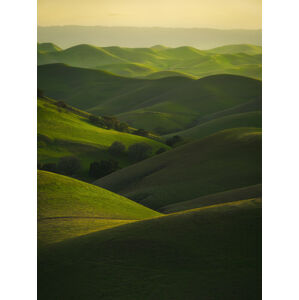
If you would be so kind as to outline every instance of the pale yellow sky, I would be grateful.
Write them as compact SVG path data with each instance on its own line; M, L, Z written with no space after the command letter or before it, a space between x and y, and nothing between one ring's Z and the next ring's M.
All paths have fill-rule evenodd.
M260 29L262 26L262 0L38 0L38 25L42 26L61 25L93 25L116 26L161 27L204 27L224 29L238 28L243 29Z

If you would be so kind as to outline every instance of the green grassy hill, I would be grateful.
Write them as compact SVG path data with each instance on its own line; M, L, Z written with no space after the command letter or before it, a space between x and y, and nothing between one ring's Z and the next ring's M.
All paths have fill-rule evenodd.
M39 53L56 52L63 50L58 46L52 43L38 43L37 46L37 50Z
M97 69L103 67L102 69L122 76L135 77L141 77L147 75L147 71L151 71L151 73L158 73L160 77L167 77L172 74L167 72L178 72L183 73L189 76L202 77L218 74L232 74L252 77L253 78L261 79L262 60L261 53L261 47L250 45L231 45L209 50L201 50L191 47L186 47L170 48L161 46L148 48L103 47L102 48L84 44L59 51L42 53L38 54L38 65L53 63L63 63L78 67ZM46 47L45 44L39 44L39 47Z
M211 120L199 125L193 127L184 131L176 132L176 134L182 137L186 141L191 140L200 139L215 133L222 130L234 128L249 127L262 128L262 111L253 111L255 112L250 112L238 114L234 114L226 116ZM166 135L165 138L170 138L173 134L171 135Z
M262 184L259 184L246 187L230 190L214 194L211 194L187 201L184 201L168 205L164 207L160 208L160 211L167 214L172 213L198 208L214 205L222 204L230 202L244 200L254 198L258 198L262 196Z
M261 183L261 129L257 128L234 128L236 129L225 130L195 142L190 143L121 170L98 180L95 184L102 187L123 195L133 200L151 208L159 210L161 207L183 201L191 200L203 196L257 184Z
M261 46L246 44L238 44L236 45L228 45L220 47L214 48L215 49L210 49L209 52L211 52L219 54L232 54L243 53L251 55L255 55L262 54L262 48Z
M152 68L138 63L125 63L121 64L112 64L100 66L99 65L98 69L112 73L125 77L136 77L136 72L140 77L146 76L150 74L155 73L155 69Z
M155 130L160 127L165 133L177 131L190 127L196 120L214 113L229 109L246 103L261 98L261 82L249 78L231 75L218 75L206 77L198 80L182 77L174 77L155 80L147 80L119 77L109 73L101 71L70 67L62 64L51 64L38 67L38 86L48 96L55 99L63 100L69 104L99 115L111 114L116 115L123 121L127 121L130 125L136 128L144 128L148 130Z
M195 79L197 79L197 77L191 75L183 72L175 71L161 71L159 72L154 72L144 77L147 79L159 79L169 77L185 77Z
M58 107L56 101L48 99L38 99L37 104L37 112L38 152L38 159L41 163L52 162L57 162L61 157L68 156L75 156L79 158L83 168L77 176L79 178L87 179L89 166L91 162L111 158L118 161L121 167L131 164L126 156L120 157L114 157L107 151L109 146L116 141L122 142L126 147L139 142L144 142L150 145L153 153L162 147L168 149L169 147L155 140L127 133L100 128L91 124L88 119L88 114L81 111L77 111L71 107L67 108Z
M38 241L41 246L84 234L91 232L109 228L127 223L131 220L138 220L160 216L160 214L140 205L135 202L106 190L84 182L71 178L53 173L42 171L38 171L37 180L38 196L37 194L38 206Z
M39 255L38 264L38 299L120 299L145 299L150 300L163 299L168 300L228 299L257 300L261 298L261 200L247 200L188 211L150 220L141 221L75 238L52 246Z

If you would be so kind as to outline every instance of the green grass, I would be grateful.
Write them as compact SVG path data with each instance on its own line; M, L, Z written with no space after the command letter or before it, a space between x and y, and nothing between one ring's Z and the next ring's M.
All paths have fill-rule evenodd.
M261 128L236 128L234 129L225 130L200 140L180 147L144 161L128 167L98 180L95 184L125 196L148 207L158 210L162 207L179 202L190 200L207 195L257 184L261 183Z
M162 147L169 149L169 147L157 141L147 138L117 131L103 129L93 125L88 122L88 114L81 111L72 110L61 108L55 105L55 101L44 99L37 99L37 116L38 122L37 126L38 138L38 160L43 163L48 162L57 162L60 157L72 155L77 157L81 160L82 168L78 178L88 178L88 174L89 164L93 161L98 161L111 158L119 161L121 166L126 166L130 163L126 155L118 157L114 157L108 153L108 147L115 141L120 141L127 147L135 143L141 142L145 142L153 148L153 153L158 149Z
M161 208L160 211L167 214L187 210L225 203L260 197L262 196L262 187L261 183L256 185L248 186L249 187L240 188L218 193L214 194L211 194L187 201L178 202Z
M160 214L119 195L113 193L109 191L81 181L54 173L42 171L38 171L38 184L37 182L38 192L37 198L38 200L38 237L39 245L42 246L72 237L121 225L133 220L137 220L155 217L160 215Z
M53 63L63 63L78 67L107 70L118 75L132 77L141 77L153 73L149 78L159 78L173 76L172 72L185 76L204 77L209 75L222 74L232 74L246 76L258 79L261 79L262 73L262 66L261 47L252 45L230 45L209 50L201 50L191 47L186 47L170 48L161 46L149 48L102 47L102 48L84 44L75 46L65 50L45 52L38 55L38 65ZM45 44L38 44L39 48L46 48Z
M50 247L40 254L38 260L38 299L110 299L126 300L133 299L143 299L150 300L163 299L167 300L228 299L257 300L261 298L261 201L253 199L193 210L158 218L133 223L68 240Z
M219 54L232 54L243 53L251 55L257 55L262 54L262 48L261 46L246 44L239 44L235 45L230 45L219 47L212 49L209 50L209 52L211 52Z
M233 114L228 116L220 117L216 119L195 126L189 129L182 131L176 132L176 134L182 137L186 141L200 139L215 133L222 130L234 128L249 127L262 128L262 115L261 111L253 111L255 112L250 112L238 114ZM174 134L166 136L164 137L166 138L170 137Z
M62 49L58 46L52 43L38 43L37 46L37 50L39 53L43 53L54 52L62 51Z
M149 80L119 77L106 72L72 67L60 64L38 66L38 86L48 96L52 98L65 101L71 105L98 115L112 114L118 116L121 120L129 122L132 127L153 130L160 127L166 133L182 130L189 127L201 118L254 101L261 98L261 81L239 76L229 75L215 75L196 80L184 77L172 77L154 80Z

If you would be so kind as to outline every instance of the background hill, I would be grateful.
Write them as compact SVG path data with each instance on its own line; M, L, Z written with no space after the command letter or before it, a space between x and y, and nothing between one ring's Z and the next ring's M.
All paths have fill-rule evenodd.
M252 111L254 112L249 112L237 114L233 114L226 116L217 118L210 121L205 122L202 124L197 125L189 129L182 131L176 132L176 134L183 138L186 141L194 140L203 138L210 135L222 130L234 128L249 127L262 128L262 111ZM170 138L173 134L169 135L166 135L165 138Z
M261 183L261 129L257 128L234 128L236 129L225 130L195 142L184 145L173 150L141 162L102 178L96 181L95 184L102 187L123 195L148 207L158 210L164 206L180 202L194 199L199 197L257 184Z
M261 47L252 45L231 45L205 51L190 47L184 46L176 48L163 47L141 48L107 47L97 47L90 45L82 44L63 50L53 44L45 43L47 44L38 44L38 65L53 63L64 63L71 66L87 68L99 69L111 72L117 75L132 77L141 77L159 72L159 77L166 77L171 76L171 72L175 72L184 73L188 76L200 78L205 76L217 74L230 74L241 75L261 79L262 71L262 62ZM47 51L41 51L39 50L46 47ZM154 76L149 78L158 78ZM52 52L50 45L52 45Z
M106 72L72 67L61 64L51 64L38 67L38 87L44 91L45 95L65 102L76 107L83 109L98 115L116 115L120 120L128 122L131 126L166 133L181 130L191 126L199 119L215 113L245 104L250 101L259 101L261 97L261 81L239 76L227 75L217 75L195 80L184 77L174 77L155 80L145 80L119 77Z
M37 117L38 147L38 161L41 163L58 162L59 158L67 156L74 156L80 159L82 167L76 177L90 180L88 173L90 163L94 161L99 161L103 159L113 159L119 162L120 167L126 166L131 163L126 155L115 156L108 153L108 148L113 142L117 141L122 143L127 147L136 143L144 142L152 147L152 155L160 148L170 149L166 145L152 139L110 129L108 130L91 124L88 118L89 114L75 109L71 107L65 108L58 106L56 101L49 99L39 98L37 101Z
M140 205L135 202L106 190L84 182L71 178L53 173L42 171L38 171L37 182L38 193L37 197L38 203L38 238L39 246L41 246L88 233L93 231L97 231L121 225L133 220L138 220L160 216L160 214Z
M247 200L223 205L219 205L188 211L159 218L137 222L83 236L54 245L39 256L38 267L39 278L38 283L38 298L43 299L71 298L82 299L187 299L193 300L202 299L242 299L247 300L261 299L261 200Z
M44 27L38 26L37 33L37 38L38 42L53 42L65 48L83 43L89 44L93 44L97 46L109 46L113 45L125 47L151 47L158 44L173 47L186 46L184 45L205 49L231 44L247 44L262 45L262 30L225 30L198 28L152 28L130 27L115 27L93 26L54 26Z

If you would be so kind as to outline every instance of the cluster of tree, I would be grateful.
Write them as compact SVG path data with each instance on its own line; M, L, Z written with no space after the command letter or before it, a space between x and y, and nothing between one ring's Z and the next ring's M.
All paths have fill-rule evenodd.
M89 118L90 123L91 123L94 125L107 129L113 129L122 132L129 132L129 126L128 124L124 122L120 122L116 117L110 116L105 116L101 117L101 118L94 115L90 115Z
M66 156L68 157L63 157L59 159L58 163L48 163L42 164L38 161L38 169L52 172L59 173L65 175L72 176L76 174L81 168L81 164L79 159L75 157L71 156Z
M109 159L111 160L103 160L99 162L92 162L90 165L89 172L89 176L93 178L99 178L107 175L119 169L119 166L117 161L113 160Z
M126 149L125 145L123 143L116 141L112 143L108 150L109 153L113 155L120 155L125 153Z
M138 129L133 132L132 133L136 135L147 137L148 137L150 133L148 133L150 132L144 129Z
M176 135L172 137L167 139L166 142L167 145L171 147L173 147L179 143L182 142L183 139L180 136Z
M145 159L149 157L151 153L152 149L152 147L146 143L142 142L138 143L136 143L128 147L128 155L129 159L133 162L137 162Z

